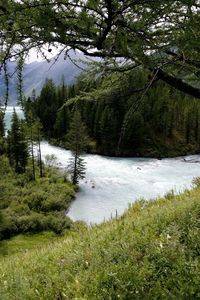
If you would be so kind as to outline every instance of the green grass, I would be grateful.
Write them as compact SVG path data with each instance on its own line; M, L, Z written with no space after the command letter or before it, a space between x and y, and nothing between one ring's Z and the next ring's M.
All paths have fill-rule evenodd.
M81 299L89 300L138 299L200 299L200 200L200 187L177 196L169 195L164 199L158 199L150 202L140 201L136 203L120 218L92 228L81 227L78 231L69 232L67 236L55 242L44 243L44 246L7 256L1 260L0 273L0 290L1 300L10 300L15 299L19 300L34 299L54 300Z
M0 242L0 259L2 259L8 256L18 253L23 253L28 251L29 250L35 250L36 248L40 248L47 244L51 242L57 241L63 237L58 236L52 232L41 232L43 233L33 234L29 234L23 235L21 234L14 237L10 239L6 240Z

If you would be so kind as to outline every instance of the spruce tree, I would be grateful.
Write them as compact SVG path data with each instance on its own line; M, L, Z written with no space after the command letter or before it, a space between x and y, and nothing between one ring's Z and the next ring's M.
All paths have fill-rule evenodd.
M4 118L4 114L0 106L0 155L2 155L5 151L5 139L4 137L5 133Z
M0 109L0 137L3 137L5 133L4 119L4 115L2 109L1 111L1 106Z
M38 147L37 148L38 164L40 173L40 177L43 177L43 165L41 155L41 132L42 126L37 115L35 111L35 105L36 99L35 90L33 90L32 93L31 97L28 98L24 103L24 112L27 126L25 126L26 132L26 136L28 140L31 154L32 162L33 180L35 180L35 165L34 148Z
M30 110L26 112L26 121L24 125L24 128L26 132L26 138L28 142L30 152L31 156L32 172L32 179L35 180L36 178L35 158L34 152L35 140L35 135L36 127L34 123L33 115L31 110Z
M86 169L84 160L81 157L82 153L83 154L86 147L87 141L87 136L85 126L82 121L80 113L77 109L74 113L71 124L70 123L70 128L69 132L67 136L67 145L71 151L73 156L71 160L70 161L68 168L70 173L72 177L72 182L76 185L79 181L79 179L83 179L85 174L85 169Z
M14 168L17 173L21 173L25 172L25 169L28 162L28 155L29 157L28 150L28 146L26 141L25 138L21 123L17 115L15 110L14 110L11 122L11 129L8 133L8 139L7 137L8 143L8 154L10 165Z
M66 135L67 131L69 128L69 116L70 112L68 107L66 106L65 105L62 109L57 112L56 123L55 121L54 132L54 137L57 138L62 138Z
M40 95L35 103L36 109L36 113L39 118L41 123L43 127L43 131L46 137L50 138L53 137L55 121L56 121L56 114L59 107L58 103L57 102L56 88L52 80L51 79L47 79L41 91Z

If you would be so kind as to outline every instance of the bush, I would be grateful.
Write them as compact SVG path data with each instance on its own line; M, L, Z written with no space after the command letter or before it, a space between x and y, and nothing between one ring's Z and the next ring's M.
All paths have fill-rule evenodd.
M14 235L18 233L18 229L16 223L16 217L15 215L3 214L3 223L1 227L1 239L7 239Z
M32 191L32 193L28 196L26 197L25 202L27 202L28 205L31 210L40 211L41 209L41 208L43 201L45 201L47 197L46 192L41 190L37 190L39 191Z
M48 227L45 222L45 216L44 216L41 214L34 212L27 216L24 215L17 219L16 224L18 229L18 233L26 233L30 232L35 233L46 230L48 230Z
M20 217L21 216L25 215L29 215L31 212L30 208L29 207L26 203L11 203L13 204L9 207L10 211L11 209L13 213Z
M45 200L42 202L41 207L41 211L47 212L54 211L59 211L66 210L68 205L67 206L67 202L62 195L58 196L57 195L55 195L50 196Z
M200 188L200 177L196 177L198 178L195 178L192 180L192 184L194 188Z
M18 174L18 176L16 178L16 185L20 186L21 187L25 187L33 178L32 179L32 174L29 169L28 171L27 169L26 173L22 174Z
M17 234L33 233L37 233L43 231L48 231L50 230L57 234L61 234L65 229L70 229L72 222L64 213L51 214L47 215L41 214L43 213L32 212L28 215L24 215L20 216L14 213L15 212L10 212L3 220L3 224L1 224L0 229L0 235L1 239L7 239Z
M51 230L57 234L61 234L65 229L70 229L72 222L66 215L60 214L57 214L53 215L49 215L47 218L48 229Z
M4 157L0 157L0 162L1 166L0 173L0 208L2 211L4 218L3 225L0 231L2 239L7 238L20 233L34 232L34 233L46 230L51 230L57 233L60 233L71 226L69 220L66 216L65 213L74 196L74 186L70 183L63 183L63 179L58 176L60 176L53 171L49 170L48 177L39 178L35 181L31 181L31 174L29 171L25 174L16 175L11 169L8 164L8 160ZM57 214L54 212L60 212Z

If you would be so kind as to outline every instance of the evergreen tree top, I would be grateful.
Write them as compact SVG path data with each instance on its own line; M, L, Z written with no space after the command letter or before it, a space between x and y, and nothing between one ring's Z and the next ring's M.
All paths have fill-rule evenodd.
M77 154L79 155L83 153L86 147L87 143L87 139L86 128L83 122L82 121L80 112L76 109L74 112L70 126L70 128L66 138L67 140L67 145L72 152Z

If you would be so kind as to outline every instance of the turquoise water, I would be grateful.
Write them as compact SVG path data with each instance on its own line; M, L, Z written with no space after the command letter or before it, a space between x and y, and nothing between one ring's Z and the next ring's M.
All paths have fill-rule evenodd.
M6 131L10 129L11 124L11 120L14 109L15 107L15 110L20 118L23 118L23 113L20 107L18 106L14 107L12 106L8 106L6 110L4 121L5 125Z

